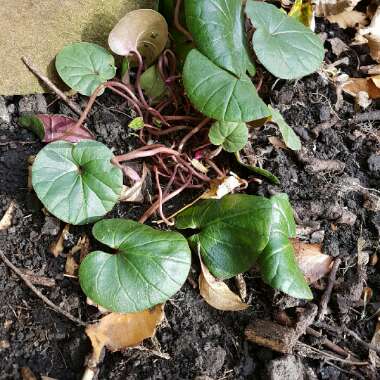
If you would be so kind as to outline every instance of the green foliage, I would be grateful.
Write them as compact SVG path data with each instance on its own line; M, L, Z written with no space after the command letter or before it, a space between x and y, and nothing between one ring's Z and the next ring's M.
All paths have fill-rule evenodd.
M215 145L221 145L225 151L233 153L238 151L243 148L246 144L248 140L248 129L245 123L222 122L216 121L211 127L209 133L209 138L211 143Z
M319 37L314 34L311 30L294 18L287 15L272 4L250 0L247 0L246 12L256 30L253 36L252 43L253 47L258 59L265 67L269 71L274 75L280 78L287 79L295 79L310 74L319 68L322 62L324 55L323 45Z
M185 7L186 23L193 37L198 50L212 61L216 65L234 74L240 78L248 71L254 76L255 69L248 53L246 37L244 30L244 18L242 0L236 0L223 1L215 0L209 1L189 0L185 0Z
M99 219L112 209L118 200L122 189L123 179L122 171L110 162L113 157L112 152L100 142L85 140L76 144L60 141L49 144L40 151L36 157L32 169L32 181L33 187L38 197L49 212L64 222L72 224L86 224Z
M98 86L113 78L116 73L114 58L107 50L93 43L79 42L64 47L57 55L55 64L57 71L61 78L67 85L81 94L89 96L93 93Z
M18 120L19 124L23 127L28 129L33 132L38 136L41 141L43 141L45 137L45 130L43 122L35 115L22 115Z
M272 206L272 220L270 230L270 234L268 243L261 255L259 255L258 260L263 280L274 288L278 289L296 298L310 299L314 298L306 282L303 274L296 263L293 246L289 238L296 238L296 228L293 216L293 212L286 194L279 194L271 198Z
M199 244L201 254L205 263L212 274L217 277L223 279L230 278L251 268L256 259L268 243L271 220L271 210L272 206L270 200L263 197L240 194L226 196L219 200L211 199L203 201L180 213L176 220L176 227L180 229L200 229L198 233L191 236L189 241L194 248Z
M153 100L159 100L166 92L166 87L156 66L157 65L153 65L146 70L141 76L140 83L142 88L147 96L149 96Z
M264 118L270 115L269 111L264 102L260 99L254 86L248 76L244 74L239 78L216 65L205 56L194 48L187 56L183 71L183 82L188 96L193 105L201 112L207 116L221 121L242 122Z
M258 259L264 281L272 286L285 292L295 297L310 299L312 295L303 276L296 263L292 246L289 237L295 237L295 226L291 207L285 194L276 195L269 199L262 197L249 195L235 194L226 196L219 200L206 200L184 211L177 217L176 224L177 228L183 229L188 228L201 230L189 238L189 241L194 248L198 247L205 263L212 274L217 277L223 279L230 278L251 268Z
M144 119L141 117L135 117L128 125L128 127L134 130L139 130L143 128L144 126Z
M270 111L271 111L272 117L272 121L276 123L277 124L279 128L285 143L290 149L295 150L300 150L302 147L301 142L299 138L295 133L292 128L288 125L278 110L275 109L270 106L268 106Z
M109 310L117 312L135 312L147 309L164 302L176 293L186 280L191 265L191 254L186 239L180 234L176 232L160 231L130 220L120 219L111 219L98 222L93 228L93 235L100 242L118 252L114 254L97 251L90 253L81 264L79 273L80 283L85 294L92 300Z

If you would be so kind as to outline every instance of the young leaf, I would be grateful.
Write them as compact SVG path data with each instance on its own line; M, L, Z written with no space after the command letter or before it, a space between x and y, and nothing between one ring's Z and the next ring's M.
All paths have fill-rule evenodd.
M58 141L49 144L40 151L36 157L32 169L32 181L33 187L38 197L49 212L64 222L72 224L85 224L99 219L112 209L118 200L122 189L123 181L123 175L121 170L110 162L113 157L112 153L104 144L94 141L82 141L74 145L68 142Z
M233 153L238 151L244 147L248 140L248 129L245 123L229 122L224 122L216 121L211 127L209 133L209 138L211 143L215 145L221 145L225 151Z
M34 115L26 115L19 118L20 125L32 131L44 142L50 142L60 140L76 143L83 140L92 140L95 138L88 129L82 126L69 134L66 135L67 131L76 124L77 120L63 115L57 115L38 114Z
M207 267L214 276L223 279L230 278L251 268L260 253L268 243L271 220L271 212L272 206L271 201L263 197L241 194L227 195L219 200L210 199L202 201L179 214L176 219L176 227L180 229L190 228L201 230L196 234L192 235L189 241L195 247L199 246L202 257Z
M138 9L128 13L120 20L109 34L108 43L111 50L116 54L123 56L128 56L132 51L137 51L144 57L147 66L154 62L164 49L168 39L168 26L164 17L159 13L151 9Z
M197 109L208 117L223 121L238 122L244 122L264 118L270 115L268 108L258 95L256 89L247 75L243 74L240 79L219 67L212 62L205 56L197 50L193 48L187 56L183 71L183 80L185 89L190 100Z
M140 81L141 87L144 91L146 95L154 100L158 100L164 95L166 91L166 87L156 66L157 65L153 65L146 70L141 76Z
M120 219L112 219L99 221L93 226L93 235L99 241L117 252L112 254L101 251L92 252L85 258L80 267L79 276L82 289L89 298L106 309L118 312L135 312L144 310L167 300L177 292L186 280L191 265L191 253L186 239L180 234L176 232L162 231L130 220Z
M144 126L144 121L142 117L135 117L128 125L128 127L134 130L139 130L143 128Z
M267 3L250 0L247 0L246 12L256 30L253 36L252 42L254 50L259 60L265 67L269 71L274 75L280 78L287 79L292 79L299 78L312 73L319 68L323 60L324 54L323 44L318 36L294 18L288 16L276 7Z
M61 78L68 86L82 94L90 97L97 87L108 80L112 79L116 74L116 70L114 58L107 50L93 43L79 42L64 47L57 55L55 63L56 69Z
M270 235L268 244L258 258L258 262L260 267L263 280L272 287L280 290L296 298L311 299L313 296L308 286L304 276L297 264L292 244L289 238L296 237L296 232L292 209L286 194L279 194L271 197L272 209L272 222L270 228Z
M244 18L242 0L214 0L210 1L186 0L185 7L186 23L195 41L197 49L206 56L216 65L240 77L248 71L253 75L255 74L255 68L249 56L244 28Z
M295 133L292 128L288 125L282 116L279 111L273 108L269 105L268 107L272 115L272 121L277 124L279 128L286 146L293 150L300 150L302 147L301 142L299 138Z

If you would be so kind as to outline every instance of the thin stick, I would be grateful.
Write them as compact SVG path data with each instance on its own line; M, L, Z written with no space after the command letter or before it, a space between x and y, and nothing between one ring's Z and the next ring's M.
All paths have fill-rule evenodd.
M34 75L38 78L52 91L68 105L73 111L79 115L81 115L82 111L80 107L75 103L72 101L56 86L33 65L29 59L25 57L21 58L23 62Z
M333 287L335 283L337 272L341 263L341 259L337 258L334 263L328 279L328 285L321 299L319 311L319 314L318 321L322 321L324 318L326 314L327 310L327 306L330 300Z
M183 33L189 42L193 42L193 40L192 36L181 24L179 19L180 7L181 9L182 0L177 0L176 2L174 14L174 25L179 32Z
M81 326L87 326L87 323L86 323L67 312L57 306L40 292L30 281L19 269L10 262L0 249L0 257L6 265L20 277L25 283L42 301L48 305L55 311L60 314L64 316L73 322Z
M119 163L125 161L141 158L153 156L157 154L167 154L175 156L178 156L179 154L178 152L167 147L163 146L157 148L149 150L136 150L123 155L117 156L112 159L113 164L114 163Z

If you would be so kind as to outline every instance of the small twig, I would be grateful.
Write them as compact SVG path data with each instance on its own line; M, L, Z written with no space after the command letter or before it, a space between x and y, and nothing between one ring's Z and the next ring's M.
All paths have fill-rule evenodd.
M304 347L309 350L313 351L323 356L332 360L337 361L348 364L348 365L361 366L365 366L369 364L368 362L357 361L353 361L348 359L344 359L339 357L337 357L325 351L320 350L307 344L300 342L297 343L297 344Z
M180 20L180 12L182 1L183 0L177 0L176 3L174 13L174 25L177 30L183 34L187 38L188 42L193 42L193 40L192 36L181 24L179 18Z
M327 306L330 300L334 284L335 284L337 272L339 267L341 263L341 259L337 258L334 262L331 272L330 272L328 281L328 285L321 299L319 311L319 314L318 321L322 321L324 318L327 312Z
M75 103L68 98L65 94L44 75L35 67L33 65L28 58L24 57L21 58L23 62L33 74L37 77L51 90L69 106L73 111L79 115L81 115L82 111L80 107Z
M184 146L189 139L195 134L201 130L204 126L208 124L211 119L209 118L205 118L205 119L189 132L181 141L179 145L178 151L181 153L184 147Z
M0 257L6 265L20 277L25 283L42 301L48 305L55 311L60 314L64 316L73 322L81 326L87 326L87 324L81 320L73 316L69 313L62 309L57 306L40 292L30 281L17 267L10 262L0 249Z
M326 360L326 363L344 373L351 375L353 375L362 380L365 380L365 377L364 377L358 373L354 371L352 371L346 370L329 361L330 360Z

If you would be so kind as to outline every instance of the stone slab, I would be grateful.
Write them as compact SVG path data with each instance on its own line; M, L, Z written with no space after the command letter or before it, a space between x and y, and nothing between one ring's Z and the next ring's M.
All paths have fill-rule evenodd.
M44 73L48 75L55 83L59 84L54 67L54 57L61 48L70 43L79 41L96 42L106 47L107 35L117 21L129 11L139 8L154 8L156 0L0 0L0 49L1 53L0 74L0 95L20 95L47 92L28 70L22 62L21 57L26 56Z

